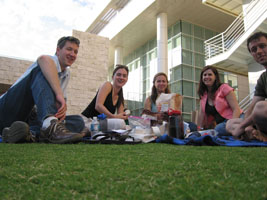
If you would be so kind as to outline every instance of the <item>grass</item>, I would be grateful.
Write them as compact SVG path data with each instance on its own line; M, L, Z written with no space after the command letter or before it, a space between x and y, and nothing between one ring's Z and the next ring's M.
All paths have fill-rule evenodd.
M182 146L166 144L111 145L89 144L57 145L47 144L0 144L0 199L167 199L263 199L267 199L267 148L213 147Z

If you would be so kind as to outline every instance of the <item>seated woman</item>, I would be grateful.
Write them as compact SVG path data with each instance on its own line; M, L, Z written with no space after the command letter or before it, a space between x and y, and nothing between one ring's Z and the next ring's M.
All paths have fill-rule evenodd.
M168 85L168 79L166 74L162 72L160 72L155 75L153 79L153 84L152 89L151 96L147 97L145 101L143 114L149 114L156 117L161 118L165 116L162 116L162 113L158 113L159 111L156 105L156 101L158 97L159 97L161 93L170 93L170 91ZM178 111L179 110L181 110L182 100L182 96L179 96L178 102L176 102Z
M128 73L129 71L127 66L117 64L115 69L114 69L112 77L113 83L107 81L101 86L96 95L89 105L87 107L82 113L82 115L88 118L92 118L102 113L104 113L107 117L108 118L118 118L126 120L127 116L124 111L124 102L123 91L122 87L127 83L128 79ZM117 109L117 114L115 114L115 113Z
M200 100L200 106L198 118L198 126L207 129L213 129L213 128L217 131L219 136L226 135L232 135L227 132L225 127L228 119L239 118L242 111L239 107L236 97L234 93L234 89L228 85L220 82L219 74L216 68L212 66L205 66L201 72L198 93Z

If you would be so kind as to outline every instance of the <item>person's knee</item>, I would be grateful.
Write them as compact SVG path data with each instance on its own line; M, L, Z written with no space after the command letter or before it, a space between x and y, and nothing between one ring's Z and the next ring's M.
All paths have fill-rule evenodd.
M263 118L267 118L267 101L261 101L257 103L256 104L253 111L253 120L261 119Z

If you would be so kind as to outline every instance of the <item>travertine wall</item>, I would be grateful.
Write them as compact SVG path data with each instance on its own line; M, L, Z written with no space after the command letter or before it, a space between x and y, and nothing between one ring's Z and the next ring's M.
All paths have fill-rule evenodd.
M104 38L96 35L78 31L74 30L72 35L79 38L81 42L77 59L75 63L71 67L71 78L69 83L67 92L68 98L67 102L68 110L68 114L80 114L86 107L95 95L99 87L107 80L108 70L108 62L109 40L108 38ZM8 85L12 85L26 70L33 62L25 60L4 57L0 57L0 87L4 88Z
M80 113L86 108L89 103L94 97L99 87L107 80L108 72L108 61L109 43L109 39L92 34L78 31L73 31L73 36L79 38L81 43L80 46L77 61L71 66L71 79L68 88L68 99L67 103L68 107L68 114L75 114Z
M4 57L0 57L0 82L1 84L12 85L26 70L33 62L31 61L24 60L13 58Z
M249 88L248 77L240 75L237 76L238 88L238 92L239 102L243 100L243 99L249 95Z

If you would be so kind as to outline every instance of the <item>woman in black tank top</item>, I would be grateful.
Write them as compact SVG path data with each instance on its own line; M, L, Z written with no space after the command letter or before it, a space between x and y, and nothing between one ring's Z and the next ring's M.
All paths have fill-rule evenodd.
M123 92L122 87L127 83L128 79L128 67L123 65L116 65L116 68L114 69L112 77L113 83L107 81L101 86L96 95L89 105L87 107L82 113L85 117L92 118L102 113L103 113L109 118L116 118L127 119L127 117L124 111L124 103ZM115 114L115 113L117 109L117 114Z

